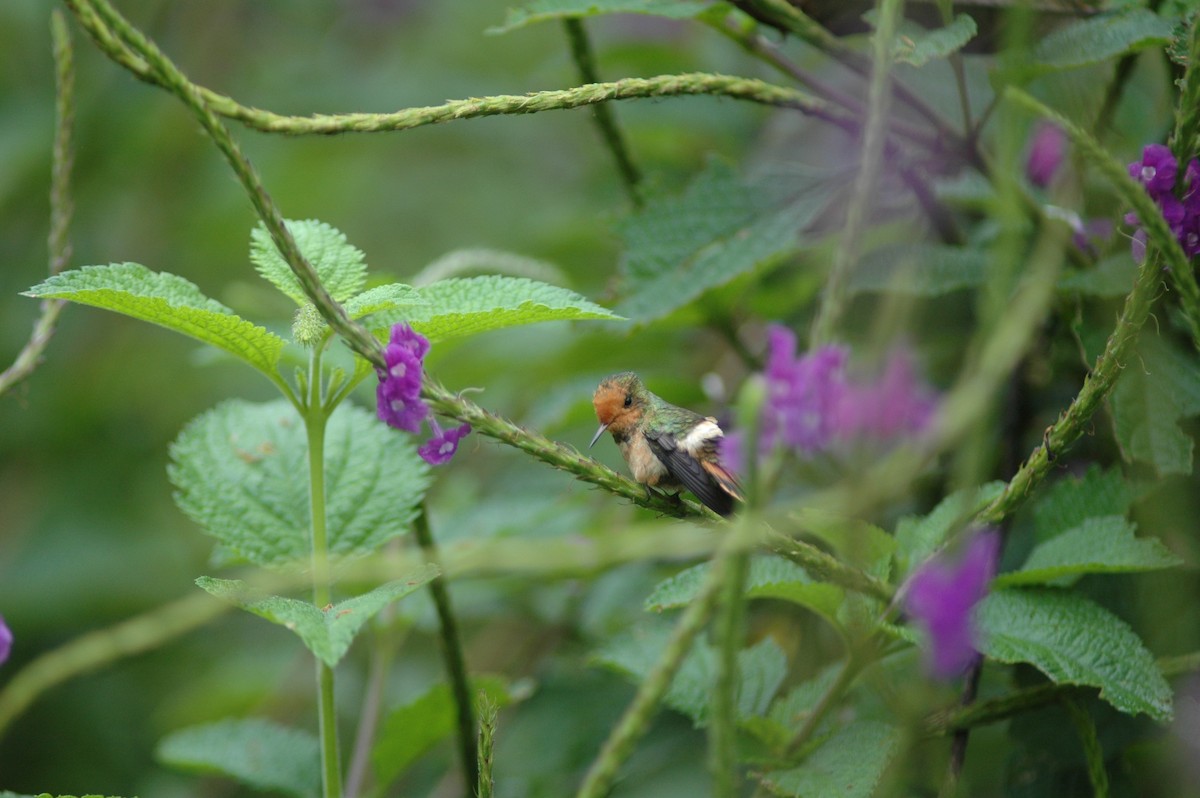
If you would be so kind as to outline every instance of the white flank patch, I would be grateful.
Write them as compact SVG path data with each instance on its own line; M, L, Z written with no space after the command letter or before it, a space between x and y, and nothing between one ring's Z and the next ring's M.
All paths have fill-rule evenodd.
M713 418L707 418L692 429L681 442L684 449L693 456L698 456L708 443L724 436L721 430Z

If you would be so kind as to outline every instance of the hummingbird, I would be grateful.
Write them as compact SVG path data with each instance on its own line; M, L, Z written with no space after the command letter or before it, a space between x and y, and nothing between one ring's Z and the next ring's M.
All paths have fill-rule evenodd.
M717 448L723 434L715 419L671 404L649 391L634 372L622 372L602 380L593 397L593 403L600 425L589 445L590 449L606 430L611 433L636 481L645 485L676 491L686 488L717 514L727 516L732 513L735 501L744 501L743 492L734 475L719 462Z

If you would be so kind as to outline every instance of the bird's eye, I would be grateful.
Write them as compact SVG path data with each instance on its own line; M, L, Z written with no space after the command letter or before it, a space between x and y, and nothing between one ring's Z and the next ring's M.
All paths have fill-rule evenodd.
M632 403L632 394L626 394L624 401L624 407L627 408L631 407Z

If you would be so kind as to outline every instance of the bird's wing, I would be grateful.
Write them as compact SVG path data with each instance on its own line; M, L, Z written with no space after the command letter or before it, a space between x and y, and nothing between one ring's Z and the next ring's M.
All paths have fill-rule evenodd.
M671 476L698 497L701 502L720 515L728 515L732 512L734 496L728 492L721 481L711 476L706 466L683 450L675 436L667 432L653 431L644 434L651 450L664 465Z

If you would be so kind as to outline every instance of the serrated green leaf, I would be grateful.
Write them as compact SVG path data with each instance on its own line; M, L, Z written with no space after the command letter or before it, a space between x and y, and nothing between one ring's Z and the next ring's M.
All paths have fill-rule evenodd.
M394 323L402 320L434 342L447 339L544 321L599 319L613 320L621 317L570 290L523 278L490 275L481 277L441 279L419 290L426 304L407 309L402 314L384 310L373 317L371 326L379 334Z
M168 765L195 772L224 775L258 790L276 790L301 798L310 798L317 795L320 789L320 752L316 737L308 732L279 725L264 719L229 720L182 729L163 738L155 750L158 759Z
M212 595L230 602L273 623L281 625L298 635L310 651L327 666L334 667L346 653L361 627L388 604L410 594L426 584L440 573L434 564L427 564L401 578L382 585L369 592L338 603L328 608L319 608L310 602L287 597L267 595L248 589L243 581L201 577L196 580L197 585Z
M501 25L487 29L488 34L501 34L536 23L567 18L576 18L618 13L645 14L680 19L693 18L706 10L712 3L699 0L534 0L521 7L508 9L505 22Z
M767 598L787 601L813 610L837 626L837 615L844 593L841 588L831 584L815 581L799 566L781 557L765 555L751 559L747 575L745 596L750 599ZM687 605L695 598L710 569L709 563L702 563L687 569L660 583L645 601L645 610L659 612Z
M1139 51L1148 47L1165 45L1172 35L1174 23L1146 9L1134 8L1081 20L1054 31L1038 43L1026 68L1035 74L1042 72L1076 68L1101 63L1125 54Z
M893 48L893 58L898 63L906 63L915 67L920 67L935 59L944 59L966 45L978 33L974 19L965 14L959 14L948 24L939 28L927 29L909 20L900 19ZM873 9L862 16L873 27L877 25L878 12Z
M787 672L786 655L769 636L755 645L738 653L738 677L736 707L737 718L745 718L765 713ZM690 717L698 727L706 724L716 677L718 651L699 639L685 658L664 699L666 704ZM643 680L662 654L671 630L665 626L657 625L643 628L609 642L594 658L597 663L622 673L638 683Z
M1090 518L1098 516L1126 516L1133 501L1133 492L1117 467L1104 470L1093 464L1082 477L1067 477L1054 483L1037 502L1034 508L1034 527L1037 541L1044 541L1077 527Z
M929 558L958 529L981 508L1001 494L1005 486L1004 482L992 482L979 487L959 490L944 499L925 517L905 517L899 521L896 528L897 558L900 576L905 576L913 569Z
M1192 473L1193 439L1179 427L1179 422L1200 412L1200 366L1193 355L1186 354L1157 336L1143 335L1138 340L1138 356L1127 364L1111 395L1111 407L1117 439L1128 456L1151 465L1162 475Z
M767 772L760 777L764 786L776 795L798 798L868 798L874 791L888 766L900 749L901 734L898 729L878 721L860 720L837 732L806 758L803 764L797 768Z
M1063 275L1058 282L1058 290L1077 292L1084 295L1102 297L1121 297L1129 293L1134 282L1136 268L1129 251L1112 255L1101 260L1093 268L1072 270Z
M383 722L376 742L371 753L372 766L379 786L385 787L402 774L419 758L437 743L452 734L457 727L456 718L457 707L449 686L443 683L436 685L414 701L391 712ZM499 677L484 676L471 678L471 694L477 698L481 691L491 703L502 709L514 700L506 681Z
M1069 584L1086 573L1113 573L1155 570L1179 565L1183 562L1157 540L1135 538L1134 525L1122 517L1109 515L1086 519L1078 526L1036 546L1020 569L1000 575L994 580L997 586L1032 584Z
M975 288L983 283L988 269L988 253L980 249L925 243L912 244L892 244L875 249L865 255L850 276L847 285L850 293L883 292L922 297L935 297L959 290Z
M356 295L345 302L344 307L348 316L354 320L374 313L429 304L414 287L403 283L391 283L374 287Z
M134 262L102 266L88 266L54 275L23 294L39 298L57 298L114 311L173 330L228 352L273 377L284 343L282 338L241 318L217 301L207 297L190 281L173 274L154 272Z
M325 288L336 301L344 302L362 289L366 279L366 266L364 254L349 243L345 235L334 227L316 220L290 221L285 223L300 251L316 272ZM260 274L300 306L310 301L264 226L260 224L252 231L250 259Z
M1031 664L1056 683L1090 686L1100 688L1100 696L1119 710L1130 714L1145 713L1159 721L1168 721L1172 714L1172 692L1151 655L1135 632L1123 621L1102 607L1075 593L1045 588L1041 589L1003 589L994 591L979 605L977 618L982 635L982 651L990 658L1008 664L1020 662Z
M180 508L232 553L260 566L279 566L306 561L310 555L307 444L304 425L291 405L283 400L259 405L236 400L226 402L191 421L172 445L168 474L178 490L175 497ZM345 403L331 416L325 433L326 509L329 546L333 555L346 556L367 554L390 539L405 533L430 482L429 466L417 455L412 437L390 433L367 411Z
M784 207L774 192L740 182L730 167L714 159L680 196L669 196L651 200L641 212L624 220L616 228L626 247L620 263L625 298L616 311L639 322L664 317L709 290L796 249L799 233L824 205L824 198L814 192L803 201Z

